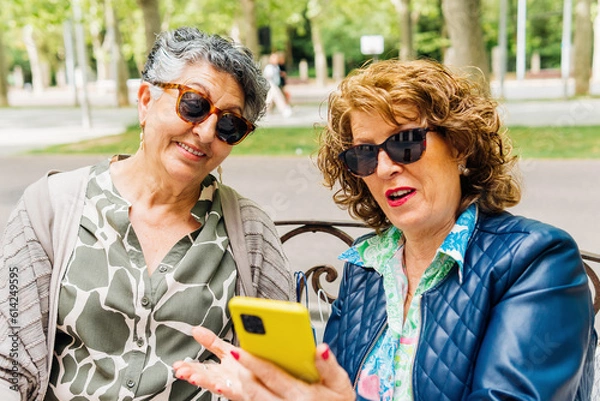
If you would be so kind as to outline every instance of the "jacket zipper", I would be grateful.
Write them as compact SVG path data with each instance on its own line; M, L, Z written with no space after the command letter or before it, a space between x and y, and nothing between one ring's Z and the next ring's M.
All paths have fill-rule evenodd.
M353 385L353 389L356 391L358 383L359 375L360 372L365 363L368 356L373 349L377 341L381 336L383 332L388 325L386 317L386 321L379 330L377 334L374 338L369 347L363 356L357 370L356 371L356 375L354 379Z
M377 333L363 357L356 371L356 375L353 382L353 389L356 391L361 370L365 363L368 356L373 349L378 339L380 338L388 324L386 318L386 323L384 323ZM419 347L418 345L411 366L411 372L410 376L412 379L413 399L416 400L417 387L416 386L416 379L414 375L414 368L417 358L419 351ZM419 333L419 342L420 342L423 330L425 326L425 316L424 312L423 303L425 301L424 296L428 291L424 292L426 293L421 294L421 321L421 325Z
M421 312L421 323L419 333L419 339L415 353L413 359L411 366L411 372L410 376L412 380L412 390L413 400L417 400L417 381L414 372L415 365L418 358L419 353L420 349L419 345L422 339L423 330L426 325L426 316L424 312L425 308L424 308L426 301L425 295L432 290L432 288L421 294L420 314Z

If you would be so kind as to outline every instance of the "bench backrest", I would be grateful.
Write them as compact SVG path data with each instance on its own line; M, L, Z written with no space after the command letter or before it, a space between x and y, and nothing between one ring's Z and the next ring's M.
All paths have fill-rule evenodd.
M593 290L593 300L594 310L596 315L600 309L600 280L598 275L595 271L600 271L600 255L585 251L581 251L582 256L585 268Z
M347 247L353 243L355 236L348 233L348 229L360 229L367 233L367 228L363 223L348 221L295 220L275 221L277 227L292 227L281 236L281 241L285 244L289 239L308 233L324 233L335 237L343 242ZM294 268L303 272L305 279L298 282L298 291L304 298L307 291L306 284L310 289L315 297L319 297L324 301L331 303L335 300L337 292L337 281L342 269L338 269L329 263L324 263L309 267ZM600 271L600 255L585 251L581 251L584 264L592 288L594 309L597 314L600 309L600 279L596 271ZM305 247L308 253L310 248ZM336 255L332 255L332 261Z

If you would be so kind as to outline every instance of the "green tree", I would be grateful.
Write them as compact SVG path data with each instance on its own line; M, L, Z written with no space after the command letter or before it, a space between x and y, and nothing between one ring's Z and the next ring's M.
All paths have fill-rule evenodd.
M411 12L411 0L391 0L398 14L398 24L400 28L401 36L400 34L399 57L402 60L406 60L413 59L414 57L413 28Z
M451 45L445 26L441 4L439 1L430 1L429 3L423 2L414 5L416 9L415 11L418 16L415 36L415 50L418 56L430 58L441 61L443 60L443 56L446 51Z
M310 23L311 29L311 38L313 46L315 58L315 72L317 85L324 87L327 81L328 71L326 53L324 42L323 43L322 31L327 15L324 9L328 5L329 1L327 0L308 0L306 15Z
M527 31L527 37L526 52L530 57L534 53L538 53L540 56L541 67L547 69L556 69L560 68L561 57L562 27L563 20L562 11L562 3L555 0L541 0L538 2L534 2L529 5L527 21L526 27ZM513 43L513 51L516 44L517 43ZM516 14L512 17L516 20Z
M129 105L129 93L127 83L129 77L127 65L126 61L123 55L122 46L123 45L122 38L117 10L114 6L113 0L105 0L105 5L106 9L105 14L107 29L107 31L113 33L109 36L111 44L111 55L113 59L113 64L115 73L116 91L116 102L119 107L124 107Z
M575 6L574 55L575 58L573 75L575 79L575 95L589 95L593 50L593 26L591 12L591 0L577 0Z
M5 24L3 22L2 15L2 11L0 8L0 107L5 107L9 105L8 96L8 82L7 77L8 73L6 59L6 47L4 41Z
M400 35L397 14L391 2L387 1L383 2L370 0L366 1L356 0L335 0L328 11L327 22L323 30L323 35L326 46L328 57L335 53L344 53L347 69L352 69L358 67L374 57L373 55L362 55L360 45L362 35L381 35L384 39L384 52L376 58L385 59L398 56L398 46ZM364 19L368 15L368 24Z
M445 21L452 47L453 54L449 56L448 63L459 66L475 66L481 71L486 79L489 77L489 62L484 42L481 21L481 0L443 0L442 5Z
M318 73L318 82L325 83L331 58L335 53L344 53L347 71L356 67L373 57L360 54L360 36L365 35L382 35L385 40L384 52L379 58L427 57L443 60L444 51L451 45L455 55L464 61L447 61L458 65L476 65L485 72L491 50L498 42L498 0L421 0L417 2L408 0L304 0L291 2L287 0L245 0L237 2L224 2L217 0L82 0L87 46L90 64L98 77L114 76L115 59L121 57L128 71L121 76L138 77L150 47L159 31L183 25L191 25L210 32L232 37L250 47L258 57L273 50L286 50L289 63L305 57ZM73 17L68 2L60 0L12 0L3 5L2 12L5 66L4 79L16 65L23 66L27 82L33 82L36 89L56 82L65 64L63 23ZM527 54L540 53L542 69L560 67L562 11L562 0L537 0L528 2L527 41ZM515 43L516 0L509 0L508 36L509 54L508 70L514 69ZM257 46L257 30L269 26L271 35L270 48ZM575 42L591 45L591 39L577 40L583 37L577 30L587 25L575 21ZM22 35L29 31L27 47ZM589 64L577 61L573 64L579 67ZM114 13L111 21L110 4ZM589 4L590 0L577 0ZM576 51L576 57L584 53Z
M146 49L146 54L150 51L156 39L156 35L162 31L161 26L160 0L137 0L137 3L142 10L144 26Z
M255 0L241 0L242 10L242 29L245 44L253 53L257 58L260 54L260 50L258 38L258 34L256 10L256 4Z
M48 2L39 0L17 2L20 8L16 9L15 22L15 28L21 31L22 39L28 54L34 91L40 92L51 83L52 73L57 71L63 63L63 29L62 24L68 14L68 6L62 2Z

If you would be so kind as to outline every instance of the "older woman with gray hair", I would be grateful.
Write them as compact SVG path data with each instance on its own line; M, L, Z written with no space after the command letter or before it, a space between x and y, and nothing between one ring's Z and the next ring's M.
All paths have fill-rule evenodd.
M175 379L171 366L177 360L188 358L200 361L213 357L191 335L192 328L199 325L210 329L225 341L233 341L233 329L226 306L229 299L238 294L289 300L293 295L293 281L272 220L256 205L210 175L255 127L254 123L264 112L268 87L248 49L216 35L209 35L192 28L182 28L159 35L146 63L138 95L138 113L141 129L139 150L131 156L118 155L94 165L69 172L48 175L28 187L7 223L0 256L0 400L130 399L210 400L214 395L198 387Z

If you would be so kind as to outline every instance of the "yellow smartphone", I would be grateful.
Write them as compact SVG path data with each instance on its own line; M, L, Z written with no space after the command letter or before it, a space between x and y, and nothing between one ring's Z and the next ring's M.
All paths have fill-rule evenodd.
M256 356L266 359L276 364L294 376L307 382L311 383L319 380L319 375L315 365L315 358L316 348L314 335L311 325L309 311L304 305L294 302L236 296L229 301L229 309L231 313L235 330L239 340L241 348Z

